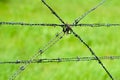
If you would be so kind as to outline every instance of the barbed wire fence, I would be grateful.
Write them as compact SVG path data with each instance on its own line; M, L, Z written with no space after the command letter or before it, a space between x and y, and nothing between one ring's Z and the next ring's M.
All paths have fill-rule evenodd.
M40 23L42 24L38 23L32 23L18 22L0 22L0 25L9 25L16 26L14 25L22 26L26 27L24 26L33 26L46 27L56 27L67 26L63 24L54 24ZM106 23L94 23L92 24L75 24L77 25L72 24L68 24L69 26L74 27L119 27L120 25L120 24L116 23L117 24L113 23L114 24Z
M50 58L36 59L31 60L33 61L25 60L20 60L10 61L6 61L0 62L0 64L19 64L32 63L32 64L37 63L45 63L58 62L58 63L63 62L75 62L88 61L94 61L98 60L94 57L82 57L76 56L78 57L73 57L67 58L69 57L65 58ZM116 60L120 59L120 56L102 56L100 57L99 58L99 59L104 60Z
M72 28L75 27L116 27L120 26L120 24L115 23L117 24L101 23L85 24L79 24L80 21L90 13L97 9L97 8L103 4L106 0L101 0L101 2L96 5L96 6L92 8L81 16L76 19L75 20L72 24L66 24L62 18L54 11L55 10L51 8L50 5L47 4L45 0L41 0L44 5L50 10L55 17L59 19L59 21L63 24L54 24L56 23L51 24L41 23L42 24L38 23L38 24L33 23L17 22L8 22L4 21L0 22L0 25L12 25L29 26L33 26L48 27L46 26L51 27L61 27L63 30L57 34L46 44L35 54L28 60L24 60L8 61L4 61L2 62L1 60L0 64L22 64L24 65L20 66L18 70L11 76L10 76L9 80L13 80L22 72L26 69L29 64L34 63L41 63L58 62L63 62L80 61L90 61L94 60L98 61L99 65L100 64L107 74L111 79L112 80L114 80L114 77L112 75L105 66L102 62L101 60L103 59L104 60L111 60L120 59L120 56L104 56L98 57L96 54L88 44L75 32L74 31ZM55 44L64 37L65 34L73 34L73 36L77 38L81 43L87 47L90 52L94 57L79 57L79 56L71 58L58 58L50 59L46 58L42 59L37 59L38 57L44 53Z

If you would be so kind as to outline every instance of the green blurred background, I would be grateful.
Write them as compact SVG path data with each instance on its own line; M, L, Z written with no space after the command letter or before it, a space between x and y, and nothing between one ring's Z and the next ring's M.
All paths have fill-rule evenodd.
M20 26L16 26L0 25L0 61L21 60L28 59L33 55L38 52L39 49L52 38L54 37L56 33L58 33L63 29L56 27L44 27L46 28L40 27L32 27L28 26L24 27ZM89 62L81 62L59 63L53 63L37 64L33 64L29 65L25 71L16 78L16 80L110 80L110 79L103 69L97 62L98 61L91 61ZM60 23L60 22L57 18L52 15L50 11L46 8L40 0L0 0L0 21L6 21L36 23ZM120 38L119 36L120 32L120 28L118 27L114 27L108 28L104 27L100 28L83 28L78 27L74 28L75 33L76 32L85 40L98 56L108 56L113 55L117 56L120 55L120 49L119 51L120 45ZM50 0L46 0L54 9L61 17L67 23L73 23L76 18L84 13L97 4L101 0L53 0L55 1ZM52 58L65 57L88 56L92 56L88 49L81 43L72 35L65 35L65 37L60 41L48 50L41 56L38 58ZM93 12L91 13L80 22L82 23L119 23L120 21L119 19L120 15L120 1L118 0L106 0L106 1L103 5ZM20 65L8 64L3 64L5 65L0 65L0 80L6 80L16 71L17 71ZM104 64L116 80L120 80L120 67L119 69L120 64L119 60L112 60L107 61L103 60Z

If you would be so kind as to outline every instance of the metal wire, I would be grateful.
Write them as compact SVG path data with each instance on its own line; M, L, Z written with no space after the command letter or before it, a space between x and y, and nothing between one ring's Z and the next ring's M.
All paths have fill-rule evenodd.
M97 9L97 8L103 4L106 0L102 0L101 2L96 5L96 6L92 8L81 16L75 20L73 24L76 25L84 18L90 13Z
M58 62L76 62L89 61L96 61L97 60L96 57L82 57L76 56L78 57L66 58L51 58L37 59L33 59L32 61L28 60L23 60L9 61L0 61L0 64L23 64L36 63L45 63ZM101 60L116 60L120 59L120 56L102 56L98 58Z
M50 11L51 11L63 24L67 26L63 27L63 31L64 33L68 33L70 30L72 32L74 36L80 40L89 50L91 53L97 60L102 67L106 72L111 79L114 80L112 76L108 70L107 69L99 58L98 56L97 58L97 56L94 52L90 46L89 48L89 45L84 41L83 40L80 36L71 29L71 27L62 20L61 17L59 17L56 13L45 1L46 0L42 0L42 2L43 2L45 6L47 6ZM72 24L74 25L79 24L77 23L81 20L87 15L98 7L103 4L105 0L103 0L95 7L94 7L89 11L79 18L74 21L75 23Z
M20 67L12 76L10 76L9 80L14 80L21 72L25 70L28 65L36 58L41 55L47 50L51 47L61 39L63 38L64 34L65 33L61 32L58 34L45 45L43 46L44 47L40 49L37 54L35 54L29 59L29 63L26 63L21 66Z
M64 25L66 23L61 19L63 18L59 17L57 13L44 1L46 0L41 0L46 7L59 19Z
M76 26L85 27L100 27L107 26L105 27L117 26L115 27L120 26L120 24L105 24L101 23L93 24L78 24L80 21L90 13L96 9L106 1L104 0L103 0L97 5L84 14L80 17L75 20L73 24L66 24L62 19L45 1L46 0L41 0L43 3L52 13L54 15L59 19L62 24L35 24L31 23L15 22L0 22L0 25L14 25L29 26L54 26L54 27L58 26L63 28L63 32L60 33L43 47L43 48L39 50L40 51L29 59L31 60L20 60L14 61L4 62L0 62L0 64L24 64L8 79L10 80L14 80L17 76L18 75L23 71L24 71L27 66L31 63L41 63L56 62L62 62L77 61L86 61L97 60L99 63L103 68L112 80L114 80L112 76L108 70L106 68L101 61L101 59L120 59L120 56L110 56L98 57L89 46L79 35L72 30L71 26L76 27L74 26L78 27ZM64 36L64 33L69 33L70 30L72 34L77 38L87 47L94 57L85 57L69 58L64 58L48 59L36 59L38 56L42 54L57 42Z
M92 49L93 48L89 47L89 45L77 34L73 31L71 29L71 31L75 37L79 39L89 50L94 57L95 57L98 62L103 68L112 80L114 80L112 76L108 70L107 69L99 58L96 54Z
M53 24L41 23L42 24L38 23L32 23L18 22L0 22L0 25L9 25L16 26L14 25L27 26L35 26L33 27L37 26L46 27L44 26L53 27L58 27L65 26L67 25L61 24L55 24L51 23ZM118 23L111 24L107 23L98 23L90 24L86 24L80 23L82 24L75 24L77 25L73 24L68 24L69 26L76 27L111 27L116 26L116 27L120 26L120 24Z

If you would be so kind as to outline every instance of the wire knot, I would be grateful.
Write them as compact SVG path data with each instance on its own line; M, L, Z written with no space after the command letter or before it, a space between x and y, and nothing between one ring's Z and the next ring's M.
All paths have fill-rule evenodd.
M65 24L65 27L63 28L63 32L67 34L71 34L71 30L72 30L70 26L71 25Z

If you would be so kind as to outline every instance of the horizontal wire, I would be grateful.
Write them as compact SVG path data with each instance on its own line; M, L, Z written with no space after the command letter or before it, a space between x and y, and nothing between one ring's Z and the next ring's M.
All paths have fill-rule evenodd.
M97 60L96 57L80 57L78 56L76 57L72 58L74 57L70 58L53 58L49 59L51 58L47 59L49 58L39 59L35 59L31 61L29 60L23 60L9 61L2 61L4 62L0 61L0 64L20 64L33 63L45 63L58 62L72 62L79 61L77 62L84 61L96 61ZM111 60L120 59L120 56L102 56L100 57L99 58L99 59L104 60Z
M0 25L15 25L28 26L50 26L54 27L61 26L67 26L64 24L58 24L50 23L52 24L43 23L39 24L41 23L32 23L18 22L0 22ZM85 27L99 27L104 26L108 27L115 26L120 26L120 23L110 23L112 24L108 23L100 23L86 24L81 24L83 23L75 25L73 24L69 24L69 26L78 27L76 26Z

